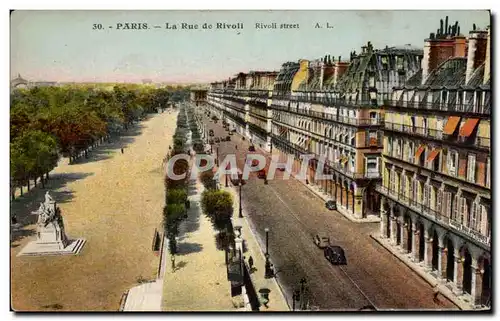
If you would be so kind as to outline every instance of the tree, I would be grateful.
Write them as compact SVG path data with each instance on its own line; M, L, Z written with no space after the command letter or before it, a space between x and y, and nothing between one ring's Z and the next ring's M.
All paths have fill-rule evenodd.
M229 192L220 190L212 190L208 189L210 190L205 190L202 194L202 208L205 213L213 222L215 227L222 229L227 226L231 219L233 211L233 200L231 195Z
M29 179L35 179L38 177L42 177L42 184L44 184L43 175L51 170L56 166L58 159L57 144L55 138L50 135L39 130L26 130L19 136L14 139L10 146L11 164L11 176L15 185L20 186L27 181L29 187Z

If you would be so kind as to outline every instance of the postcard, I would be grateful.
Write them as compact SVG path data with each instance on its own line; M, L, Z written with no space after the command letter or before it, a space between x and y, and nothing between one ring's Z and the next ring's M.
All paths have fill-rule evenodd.
M489 10L439 11L53 11L13 10L10 14L11 31L10 110L10 272L11 311L146 312L313 312L492 311L491 78L491 19Z

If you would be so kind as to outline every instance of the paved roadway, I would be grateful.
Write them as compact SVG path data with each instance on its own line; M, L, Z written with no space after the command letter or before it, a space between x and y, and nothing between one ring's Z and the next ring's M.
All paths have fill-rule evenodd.
M242 200L243 208L260 240L265 240L264 228L269 227L269 253L277 274L277 279L284 291L288 301L291 302L293 289L298 289L300 278L307 277L310 295L310 306L325 310L356 310L371 305L381 310L390 309L456 309L455 305L440 295L440 303L433 302L433 292L432 287L370 237L369 234L378 231L379 223L353 223L337 212L327 210L321 200L300 182L294 179L284 180L278 179L270 180L267 186L253 174L243 188ZM326 261L321 250L313 244L312 237L319 231L327 232L333 242L344 248L348 262L347 266L333 266ZM219 143L219 156L221 160L227 153L237 152L238 167L242 166L249 144L248 140L242 141L240 134L234 134L230 142ZM222 127L221 120L216 125L205 116L204 121L208 129L214 129L215 135L226 137L227 133ZM264 273L264 267L258 267L258 273ZM217 150L214 144L214 155Z

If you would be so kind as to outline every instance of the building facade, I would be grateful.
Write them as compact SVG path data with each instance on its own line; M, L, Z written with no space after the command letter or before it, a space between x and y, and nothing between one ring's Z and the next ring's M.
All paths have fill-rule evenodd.
M490 139L491 99L489 69L489 31L472 30L467 38L460 34L458 23L450 27L441 21L441 27L425 41L422 68L402 86L395 86L391 99L384 104L384 146L382 154L382 183L376 188L382 196L381 209L381 237L389 239L393 247L408 255L426 271L445 284L457 294L476 307L489 306L491 289L491 148Z
M241 73L225 81L213 83L208 93L208 105L211 111L232 124L238 132L270 152L278 153L282 163L290 156L294 159L292 173L299 173L302 163L301 155L308 154L312 157L308 162L306 183L315 185L337 203L338 211L361 220L372 214L380 216L380 237L402 254L410 257L424 272L433 276L474 307L491 306L491 149L490 30L473 30L462 36L458 22L451 26L441 20L439 29L424 41L423 50L409 45L376 49L369 42L357 53L352 51L348 61L329 56L319 59L284 63L278 72L259 72ZM316 179L316 173L331 175L329 179Z

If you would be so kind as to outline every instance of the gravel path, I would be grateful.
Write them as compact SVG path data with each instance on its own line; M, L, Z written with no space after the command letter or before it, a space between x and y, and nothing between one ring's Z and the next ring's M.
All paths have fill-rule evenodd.
M171 138L175 130L177 113L155 114L133 128L117 142L102 145L91 152L90 159L81 161L74 165L67 165L65 161L52 172L48 187L53 197L59 203L65 222L66 232L70 238L86 238L87 242L79 256L41 257L16 257L17 253L30 241L35 240L36 227L32 224L36 216L26 214L37 209L45 191L38 187L12 203L11 210L26 227L13 231L11 238L11 288L12 308L16 310L47 311L54 310L93 311L118 310L122 293L135 285L140 278L153 279L157 269L159 257L155 256L151 248L154 229L160 227L164 197L163 173L162 162L172 142ZM124 154L119 150L124 146Z

